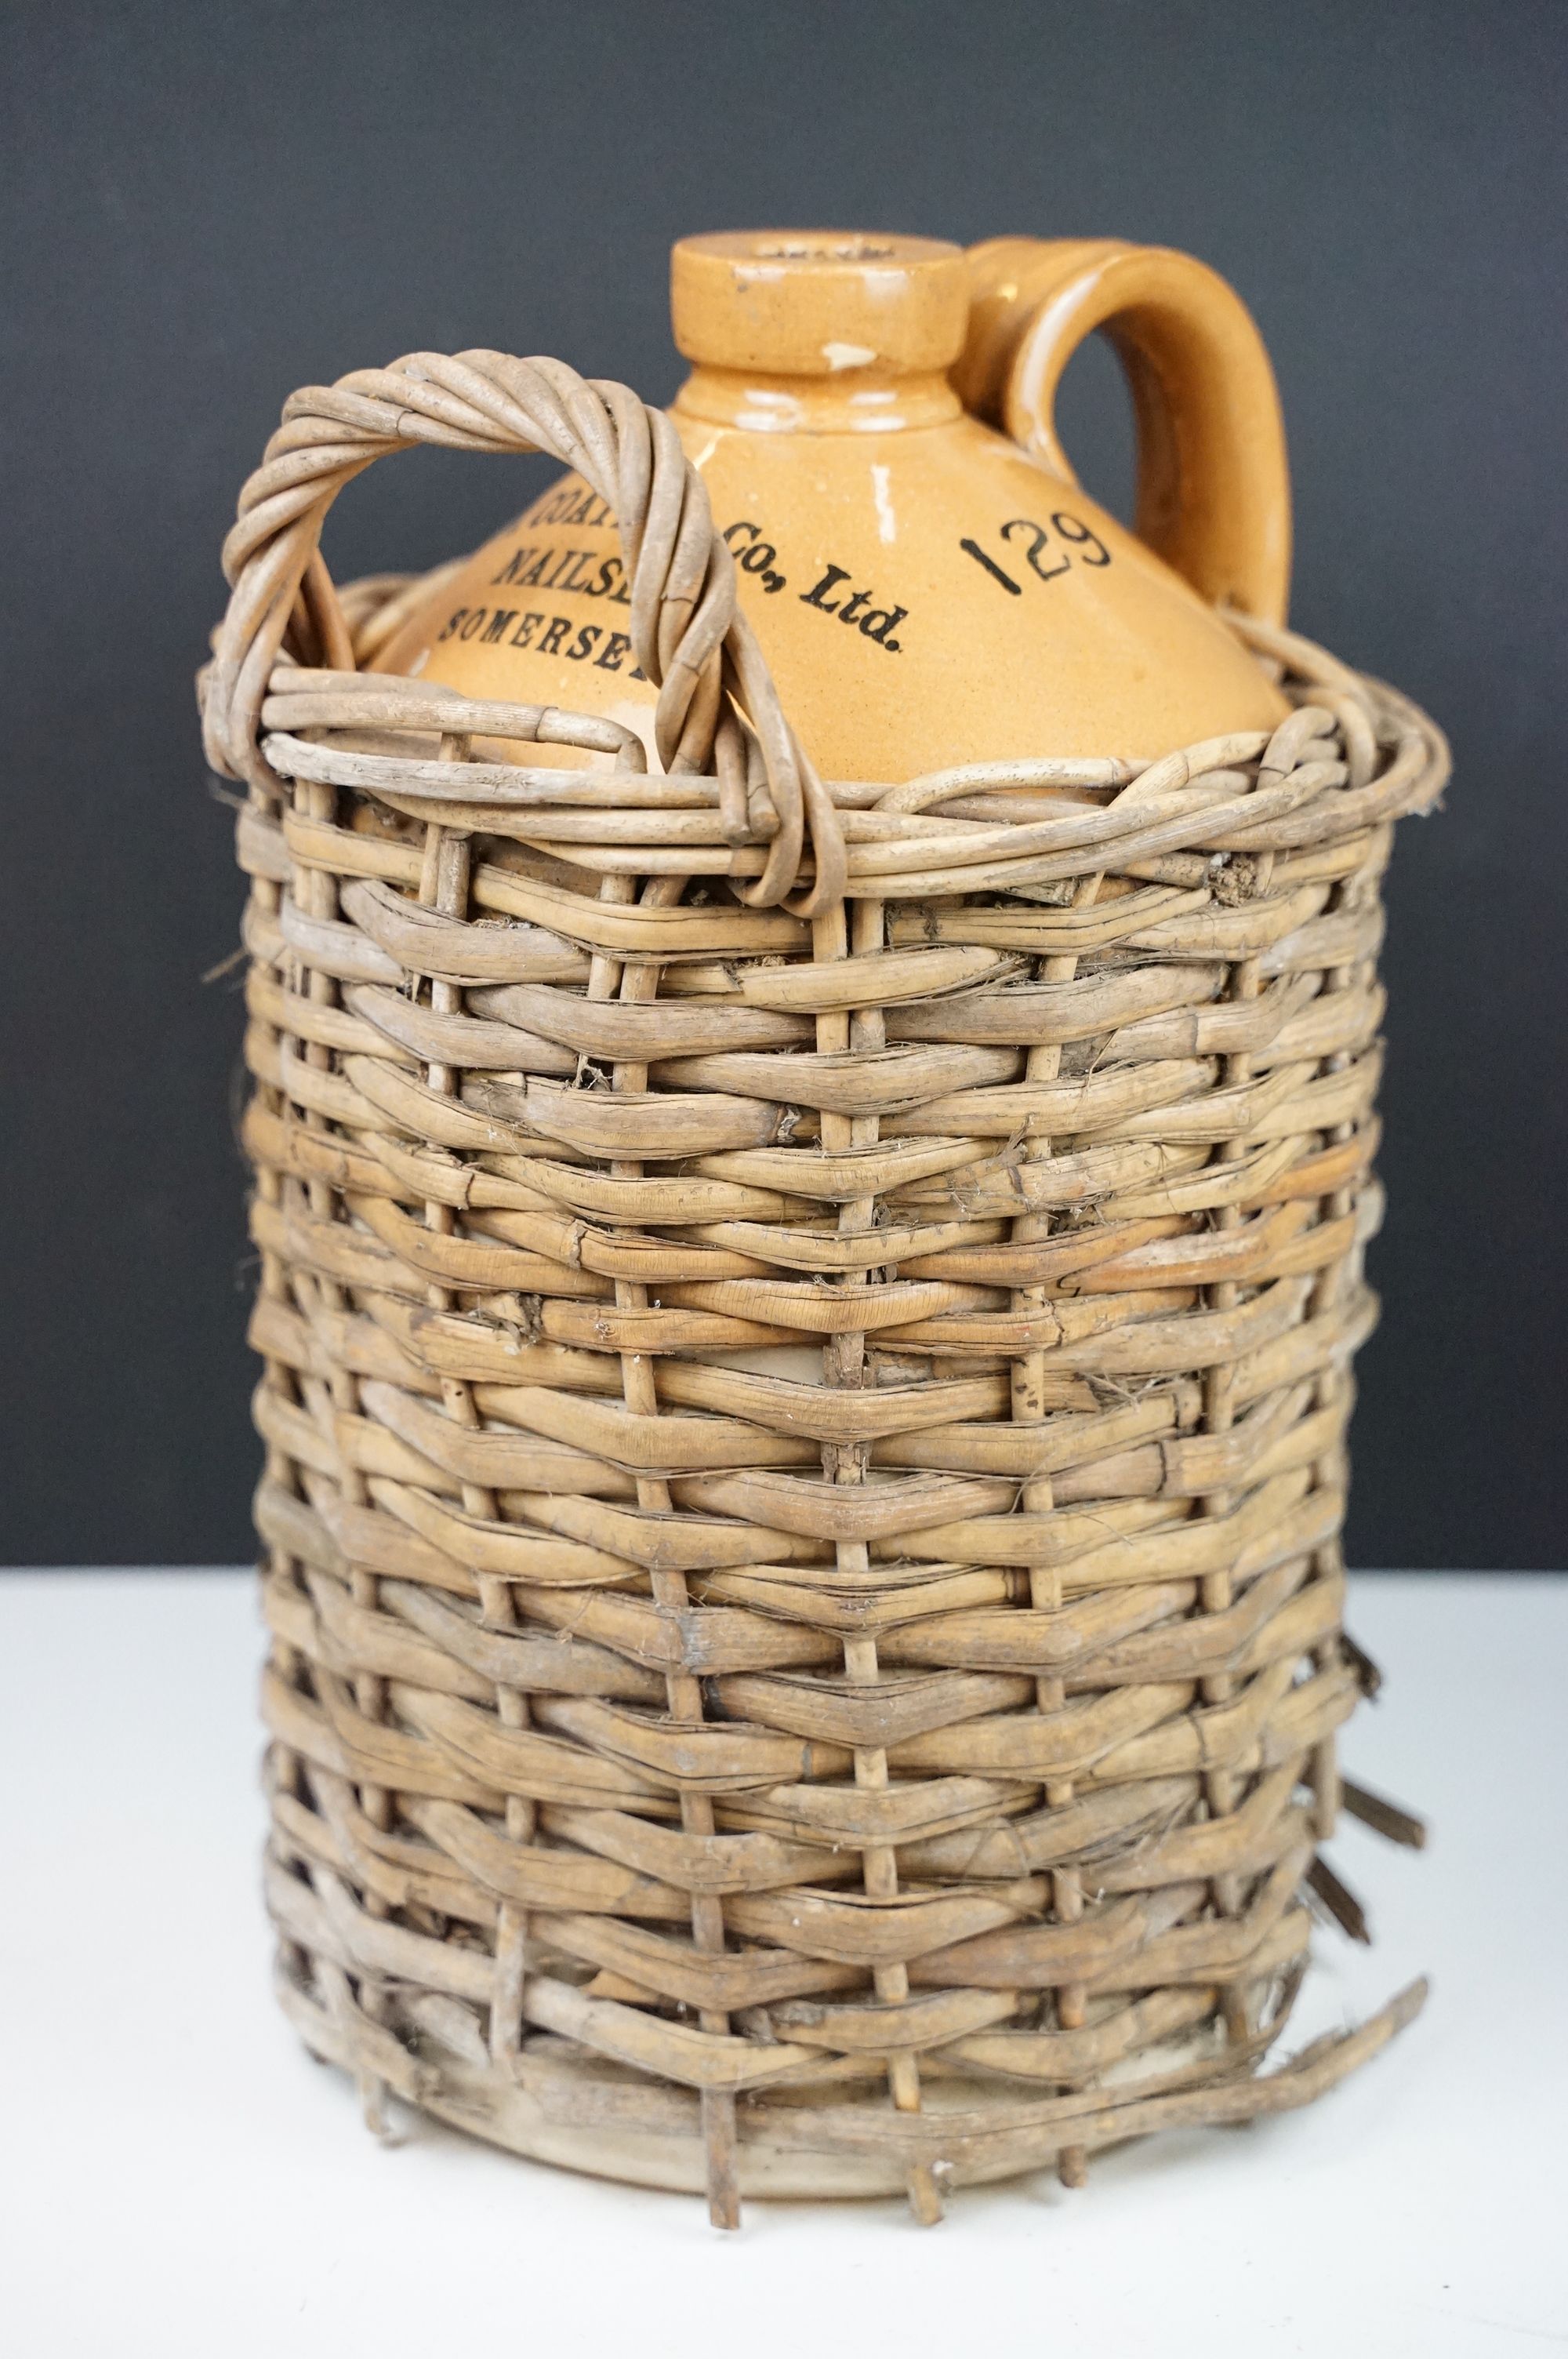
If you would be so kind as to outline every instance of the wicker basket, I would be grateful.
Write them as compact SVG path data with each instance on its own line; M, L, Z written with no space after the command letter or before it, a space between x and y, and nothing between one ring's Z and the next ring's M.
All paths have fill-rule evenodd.
M1349 1359L1376 1316L1360 1262L1375 1226L1380 879L1396 817L1431 805L1447 772L1442 738L1406 701L1293 636L1236 624L1294 703L1283 726L1136 763L1034 760L884 788L820 785L779 711L695 477L654 412L559 364L424 355L292 401L225 552L234 597L202 687L211 758L243 780L257 1305L273 1837L268 1873L282 2003L311 2049L356 2073L373 2119L390 2093L521 2153L708 2196L728 2223L741 2195L907 2191L930 2220L943 2187L1053 2164L1076 2182L1089 2150L1164 2125L1240 2120L1306 2100L1382 2045L1420 2006L1418 1984L1360 2029L1258 2078L1307 1962L1310 1889L1354 1930L1356 1905L1317 1855L1341 1803L1410 1841L1415 1823L1336 1778L1334 1736L1374 1674L1340 1631ZM359 672L427 584L385 580L335 596L316 547L330 498L373 457L414 442L555 451L622 517L639 660L660 689L661 777L625 731ZM610 767L528 767L529 737L598 749Z

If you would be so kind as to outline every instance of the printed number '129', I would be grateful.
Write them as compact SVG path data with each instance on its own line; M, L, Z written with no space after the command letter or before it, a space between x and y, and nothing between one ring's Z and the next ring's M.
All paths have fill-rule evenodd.
M1059 542L1066 545L1058 550L1051 546L1051 529L1030 518L1011 518L1000 528L1000 538L1006 543L1018 543L1024 563L1042 582L1059 577L1070 570L1075 555L1080 563L1098 569L1110 563L1110 553L1098 535L1068 511L1052 513L1050 523ZM1023 585L973 538L964 538L959 545L1011 595L1022 595Z

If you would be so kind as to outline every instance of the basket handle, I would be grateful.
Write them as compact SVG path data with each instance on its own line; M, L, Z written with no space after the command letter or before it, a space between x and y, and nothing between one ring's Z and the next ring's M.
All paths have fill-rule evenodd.
M1063 370L1087 335L1101 328L1117 349L1132 393L1139 444L1135 531L1206 600L1281 625L1286 618L1291 558L1290 486L1283 426L1273 371L1258 329L1244 303L1225 280L1196 259L1175 251L1111 240L1048 241L1002 237L968 249L972 299L968 341L952 377L968 408L1005 429L1026 451L1071 484L1077 480L1056 436L1053 407Z
M752 779L752 809L773 826L762 877L738 892L752 906L773 906L796 888L808 847L816 875L792 907L808 916L841 899L847 869L837 811L784 716L767 662L737 602L733 557L713 526L705 484L686 458L671 421L618 382L584 379L560 362L474 350L452 356L421 353L293 395L255 472L243 485L222 559L232 594L202 687L204 742L211 766L276 798L278 783L261 752L261 709L289 631L319 658L319 669L354 674L352 643L319 546L325 517L341 488L380 457L421 443L493 453L547 451L582 475L617 517L631 598L630 631L638 663L658 688L654 745L667 771L694 773L715 762L722 777Z

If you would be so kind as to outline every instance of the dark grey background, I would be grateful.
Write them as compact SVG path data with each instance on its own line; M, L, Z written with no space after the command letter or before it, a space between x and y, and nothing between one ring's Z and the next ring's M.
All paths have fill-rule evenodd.
M231 1560L250 1553L243 1181L226 1113L241 1026L233 984L199 980L233 945L240 898L225 816L207 796L189 682L223 593L215 557L238 490L290 389L421 346L547 351L666 398L678 380L665 318L665 247L682 232L758 225L1130 236L1191 248L1230 277L1257 314L1280 373L1296 472L1298 625L1425 701L1453 733L1458 768L1446 813L1401 831L1391 896L1382 1332L1364 1354L1351 1552L1358 1563L1523 1568L1563 1561L1564 1130L1560 1061L1564 777L1550 712L1562 687L1563 117L1568 10L1552 5L1078 0L1060 5L507 5L506 0L108 6L10 3L0 27L6 266L3 625L5 802L0 1040L5 1055L5 1553L13 1562ZM338 573L432 561L477 542L525 497L524 464L420 456L353 487L329 535ZM1115 365L1096 350L1073 365L1064 419L1090 485L1125 506L1129 429Z

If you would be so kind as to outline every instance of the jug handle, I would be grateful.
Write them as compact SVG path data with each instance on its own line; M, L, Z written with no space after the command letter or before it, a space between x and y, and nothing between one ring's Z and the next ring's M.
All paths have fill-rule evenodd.
M968 249L972 309L968 341L951 378L967 408L1007 431L1026 451L1071 484L1078 479L1055 434L1054 398L1064 368L1087 335L1099 328L1115 346L1130 383L1136 421L1138 459L1135 531L1206 599L1279 626L1286 619L1291 559L1290 485L1282 419L1271 363L1250 312L1226 281L1195 258L1173 250L1110 241L1000 238Z

